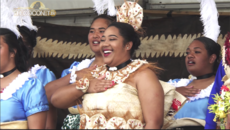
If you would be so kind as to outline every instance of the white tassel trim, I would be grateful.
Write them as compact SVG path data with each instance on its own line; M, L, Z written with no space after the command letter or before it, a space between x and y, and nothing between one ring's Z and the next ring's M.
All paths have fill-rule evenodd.
M77 74L75 72L89 67L89 66L95 59L96 58L92 58L90 61L90 59L86 59L84 60L80 63L79 63L77 67L75 66L74 66L70 69L68 70L71 72L70 81L69 81L71 84L76 82Z
M71 72L70 81L71 84L76 82L77 74L75 72L78 70L76 66L73 66L73 68L69 70Z
M37 64L35 65L31 68L29 72L35 77L36 77L36 72L41 69L46 69L46 66L42 65L44 66L41 66Z
M8 86L4 89L3 93L0 94L2 100L6 100L12 97L12 93L13 94L23 86L28 79L29 81L29 78L35 78L32 74L28 72L25 72L20 74L8 85L10 86Z
M194 97L187 97L190 99L186 102L191 102L196 100L208 97L210 97L211 91L213 87L214 83L213 83L206 88L201 90L199 94L198 94Z

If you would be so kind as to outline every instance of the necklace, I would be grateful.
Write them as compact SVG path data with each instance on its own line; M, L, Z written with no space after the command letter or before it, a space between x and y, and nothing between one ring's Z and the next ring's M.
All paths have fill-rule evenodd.
M123 68L129 64L130 62L131 64L131 60L129 58L129 60L115 67L111 67L107 66L108 70L111 71L115 71Z
M4 73L0 74L0 78L3 78L9 75L16 70L16 67L11 70Z
M208 73L210 74L206 74L201 76L197 76L197 80L202 79L208 78L214 75L214 73Z

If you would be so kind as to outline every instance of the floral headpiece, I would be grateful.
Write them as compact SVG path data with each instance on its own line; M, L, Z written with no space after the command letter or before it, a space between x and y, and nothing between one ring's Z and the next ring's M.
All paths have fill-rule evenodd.
M137 2L139 1L135 2L125 1L125 3L118 9L117 16L117 22L122 22L127 23L133 26L136 31L140 28L143 20L143 9Z

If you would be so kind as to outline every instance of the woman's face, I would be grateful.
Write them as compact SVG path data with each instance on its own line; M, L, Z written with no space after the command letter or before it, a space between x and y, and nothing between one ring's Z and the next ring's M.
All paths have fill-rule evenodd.
M91 26L89 31L88 38L89 43L91 50L95 53L100 54L100 45L99 47L101 40L101 38L105 31L108 26L108 21L105 19L99 18L95 20Z
M9 53L9 48L7 44L5 42L2 36L0 36L0 73L3 73L8 71L13 68L11 67L14 63L14 55L15 57L14 53L10 52Z
M100 46L101 50L101 54L102 54L104 59L104 63L111 67L118 66L118 65L123 63L129 59L130 59L130 50L132 46L126 47L130 44L124 45L124 38L120 35L119 31L116 27L112 26L108 28L107 28L103 36L102 37Z
M185 61L186 67L189 73L195 76L200 76L205 74L212 73L213 71L213 65L215 60L209 56L204 44L201 42L197 40L194 40L189 46L186 51L187 55Z

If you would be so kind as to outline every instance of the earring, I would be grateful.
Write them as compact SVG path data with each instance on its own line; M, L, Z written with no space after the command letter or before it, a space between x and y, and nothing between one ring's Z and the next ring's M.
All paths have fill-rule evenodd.
M129 47L126 48L129 49Z

